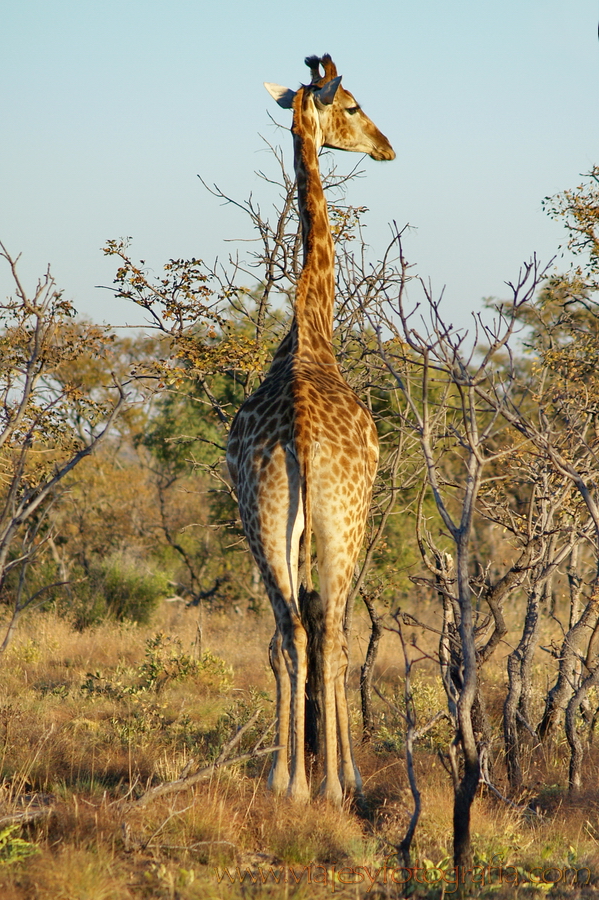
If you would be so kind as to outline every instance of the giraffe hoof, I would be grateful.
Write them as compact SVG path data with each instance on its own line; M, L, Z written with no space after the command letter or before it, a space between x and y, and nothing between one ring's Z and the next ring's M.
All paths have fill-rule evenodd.
M355 764L354 767L346 773L340 772L340 780L345 793L354 793L358 795L362 794L362 785L363 785L360 773Z
M289 783L289 789L287 793L289 799L296 803L310 803L310 789L308 786L305 775L296 778L292 777Z
M326 777L322 784L320 793L325 800L335 806L340 807L343 801L343 791L340 783L338 779L328 781Z
M267 785L268 789L278 796L286 795L289 785L289 775L287 771L281 771L274 768L272 768L268 778Z
M308 786L306 782L292 782L289 786L288 795L291 800L298 803L307 804L310 800L310 794Z

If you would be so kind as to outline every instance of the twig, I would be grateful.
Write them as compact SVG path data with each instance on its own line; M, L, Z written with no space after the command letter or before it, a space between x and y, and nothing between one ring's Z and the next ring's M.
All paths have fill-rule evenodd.
M145 844L144 850L152 846L157 847L163 850L167 850L190 851L195 850L203 846L226 845L231 847L237 850L237 845L230 841L221 839L217 840L206 840L194 842L193 844L185 845L162 843L152 845L149 843Z
M23 825L32 823L51 816L55 811L55 806L41 808L29 809L14 813L0 816L0 827L15 824Z
M153 800L165 795L188 789L196 784L209 779L217 770L226 766L242 764L257 758L279 750L284 749L282 745L278 745L247 753L231 759L227 759L221 762L216 762L199 770L192 775L170 782L165 782L154 787L142 794L133 804L137 807L144 806Z
M180 810L173 810L167 817L154 831L146 841L141 844L141 849L145 850L149 846L151 842L166 826L174 817L182 815L193 807L193 803Z
M229 759L230 752L240 743L242 738L256 722L262 713L261 707L254 714L235 734L223 747L215 762L200 769L192 775L187 775L188 767L184 769L183 775L174 781L161 783L146 791L132 803L135 807L144 806L149 802L159 797L188 789L196 784L209 779L217 770L226 766L241 764L281 749L281 745L258 749L264 738L263 734L250 752Z
M451 722L451 717L447 711L440 710L423 726L414 730L413 739L418 740L423 737L426 733L434 727L439 720L444 718ZM373 688L378 697L382 700L396 713L405 718L405 713L395 704L391 701L373 684Z
M243 736L256 722L262 713L262 709L260 707L256 712L236 733L223 747L216 761L215 765L221 765L229 756L231 752L240 742Z
M531 814L538 817L540 814L537 809L529 805L524 806L516 803L503 795L495 786L491 781L488 772L488 764L486 754L481 754L481 766L480 783L485 785L496 797L509 806L519 812Z

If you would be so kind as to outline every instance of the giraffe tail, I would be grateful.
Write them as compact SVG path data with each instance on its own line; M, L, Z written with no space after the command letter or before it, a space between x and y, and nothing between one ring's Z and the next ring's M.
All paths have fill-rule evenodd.
M299 591L299 603L302 622L307 634L307 675L305 701L305 746L315 756L319 754L324 732L324 677L322 643L322 636L324 628L324 609L320 595L316 590L309 591L301 584Z
M305 709L305 740L307 749L315 755L319 754L324 732L324 678L322 644L322 636L324 628L324 609L321 596L313 587L312 576L312 498L311 494L313 454L320 449L316 441L309 440L302 447L303 452L298 453L304 521L303 546L303 556L305 585L299 586L299 603L301 619L307 634L307 675Z

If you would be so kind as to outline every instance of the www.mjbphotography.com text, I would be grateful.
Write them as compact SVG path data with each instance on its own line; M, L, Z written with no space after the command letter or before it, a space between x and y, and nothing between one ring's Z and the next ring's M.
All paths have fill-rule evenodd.
M242 868L215 868L217 883L285 884L298 885L302 883L330 887L332 894L346 885L368 884L367 894L376 886L418 884L430 886L437 884L444 886L445 893L452 893L461 885L483 886L500 884L508 886L532 886L564 884L581 886L590 885L592 871L586 867L576 868L572 867L540 866L529 869L513 865L481 865L468 867L437 867L429 863L407 867L391 864L389 858L382 867L321 865Z

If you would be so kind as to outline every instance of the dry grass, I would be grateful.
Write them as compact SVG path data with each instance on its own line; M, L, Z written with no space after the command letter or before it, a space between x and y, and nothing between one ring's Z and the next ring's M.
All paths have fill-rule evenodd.
M205 647L213 654L198 667L189 656L196 634L196 614L177 604L166 604L151 629L107 623L80 634L53 614L38 614L24 623L0 670L0 816L41 809L35 821L6 830L0 823L0 895L3 900L94 900L136 898L313 897L335 893L346 896L405 896L405 889L380 880L374 889L364 872L376 873L403 835L412 807L396 720L381 704L381 729L374 744L356 748L367 798L362 807L336 810L317 800L304 809L274 798L264 789L268 764L265 757L242 768L221 769L206 783L139 808L129 801L152 782L176 779L187 765L206 765L241 722L261 705L264 713L247 738L250 744L272 719L274 686L266 651L271 631L270 616L235 615L233 623L221 613L209 616L204 629ZM480 863L520 866L597 866L599 845L599 755L592 751L587 762L587 792L574 800L565 793L567 757L564 747L531 754L525 781L535 789L538 814L522 811L482 792L472 814L476 849ZM441 865L451 852L452 801L449 780L436 752L446 739L441 731L432 733L417 752L416 767L424 803L413 858ZM386 635L378 662L377 680L391 696L402 680L394 636ZM444 700L426 667L416 681L422 717ZM500 665L488 673L486 685L491 715L498 724L504 676ZM363 875L359 884L344 884L334 872L344 866ZM355 660L364 647L365 621L356 615ZM498 786L503 786L500 738L496 747ZM350 678L353 707L357 709L357 671ZM419 886L420 895L441 896L440 888ZM504 896L497 884L478 893ZM243 884L232 884L224 868L236 879L248 871ZM275 884L268 868L289 881Z

